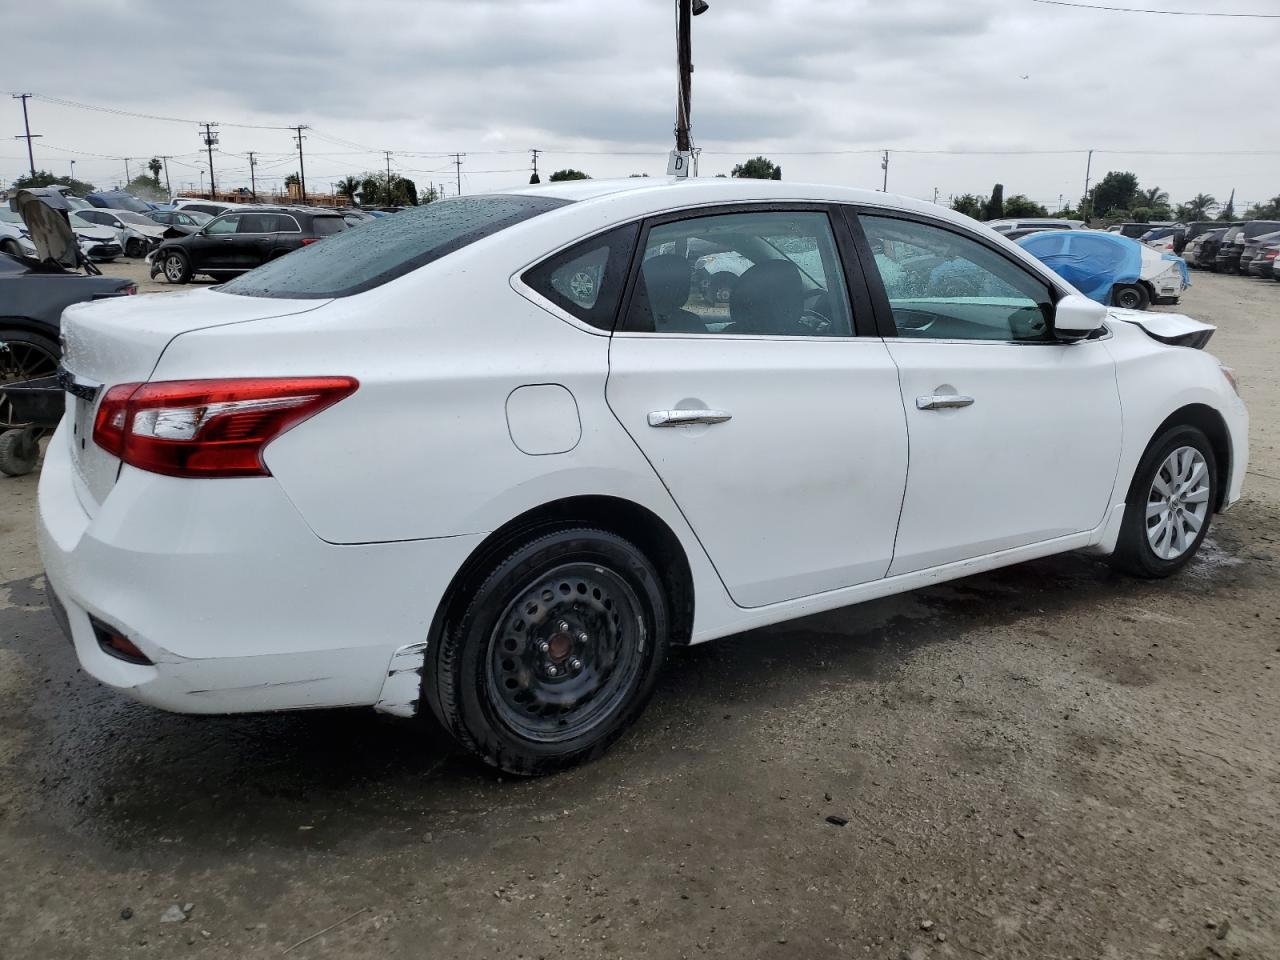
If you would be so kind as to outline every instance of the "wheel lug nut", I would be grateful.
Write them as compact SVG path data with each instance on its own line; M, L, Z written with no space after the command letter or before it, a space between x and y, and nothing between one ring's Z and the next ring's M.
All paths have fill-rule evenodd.
M549 677L554 678L558 676L560 671L555 665L547 665L546 672Z
M546 640L542 640L537 643L537 649L539 653L546 654L549 652L549 645Z
M576 638L579 642L584 644L588 642L590 638L588 634L584 631L580 631L576 634Z
M562 620L558 622L557 627L558 631L563 633L567 633L570 628L569 624L566 621Z
M570 659L568 662L568 666L571 672L576 674L582 670L583 664L581 660L575 657Z

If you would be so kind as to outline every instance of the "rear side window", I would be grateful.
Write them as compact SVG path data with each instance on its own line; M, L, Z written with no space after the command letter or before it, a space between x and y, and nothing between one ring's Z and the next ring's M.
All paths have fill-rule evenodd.
M272 232L277 229L275 215L267 213L255 213L241 215L237 232L241 234L256 234Z
M367 224L359 230L342 231L323 243L312 244L219 286L221 292L249 296L299 299L344 297L372 289L513 225L569 203L564 199L540 196L494 195L465 197L430 203Z
M638 232L638 224L629 224L575 245L525 272L521 278L531 288L557 306L586 323L603 330L611 331L624 287Z
M341 216L325 216L313 218L313 231L316 236L327 236L341 232L346 229L346 221Z

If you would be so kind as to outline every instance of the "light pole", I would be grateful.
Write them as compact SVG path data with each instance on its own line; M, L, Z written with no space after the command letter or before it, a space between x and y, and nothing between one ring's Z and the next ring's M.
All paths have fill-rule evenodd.
M74 159L70 161L70 179L74 180L74 169L76 161Z

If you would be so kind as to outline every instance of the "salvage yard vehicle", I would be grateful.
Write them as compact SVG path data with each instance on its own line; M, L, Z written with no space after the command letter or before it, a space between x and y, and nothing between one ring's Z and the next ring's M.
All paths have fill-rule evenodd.
M0 207L0 252L16 258L36 256L36 248L24 223L19 215L7 207Z
M212 215L193 210L154 210L147 215L156 223L167 227L171 226L193 230L200 228L212 219Z
M1142 243L1119 234L1094 231L1054 231L1037 233L1017 240L1019 245L1041 260L1092 299L1126 309L1144 310L1153 302L1175 303L1189 284L1189 276L1185 262L1171 254L1161 254Z
M1268 220L1251 220L1235 225L1228 229L1219 244L1216 255L1216 270L1221 273L1238 273L1241 269L1241 258L1248 242L1262 235L1280 231L1280 221Z
M868 191L754 179L577 181L435 202L327 239L212 289L72 307L64 315L67 414L50 442L39 487L38 534L51 604L89 675L169 711L216 713L362 705L403 717L431 711L459 742L502 771L545 774L600 755L643 710L671 644L690 644L1063 551L1088 550L1141 577L1169 577L1196 555L1214 514L1238 500L1247 466L1247 414L1230 373L1202 349L1215 328L1178 315L1107 310L998 234L933 204ZM725 306L706 302L693 277L708 246L748 260Z
M150 277L162 272L169 283L187 283L195 274L204 274L218 279L237 275L348 228L346 221L340 213L296 207L251 206L246 205L214 218L198 230L179 237L168 236L150 256Z
M1280 228L1278 230L1246 240L1240 254L1238 270L1241 274L1260 275L1253 268L1254 261L1263 255L1265 251L1273 245L1280 243Z
M101 208L97 209L73 211L68 215L73 227L104 227L115 231L116 241L128 257L140 258L160 244L165 228L147 216L130 211Z
M1008 218L986 221L985 225L1000 233L1006 234L1011 232L1025 230L1029 231L1053 229L1057 230L1068 229L1086 229L1085 221L1050 217L1040 218L1031 218Z

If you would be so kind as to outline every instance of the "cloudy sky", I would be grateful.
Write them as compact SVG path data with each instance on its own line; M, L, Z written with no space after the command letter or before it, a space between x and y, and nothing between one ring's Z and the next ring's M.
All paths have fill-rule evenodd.
M194 121L220 121L221 143L213 160L220 187L248 184L247 151L258 151L262 180L277 181L297 168L288 124L310 124L305 147L308 188L322 190L345 174L384 168L383 150L392 150L392 168L418 181L456 185L448 152L464 151L462 190L474 192L528 180L528 147L544 149L543 171L572 165L598 177L665 170L674 112L674 0L222 0L214 5L151 0L46 0L7 7L0 90L38 94L29 104L37 167L69 172L103 186L124 180L122 158L169 154L174 188L199 182L203 154ZM711 0L711 10L694 21L694 134L704 175L726 172L740 159L762 152L783 165L785 179L880 187L880 149L890 148L889 190L926 198L989 190L995 181L1049 205L1081 195L1086 149L1095 148L1093 175L1126 168L1180 200L1200 192L1251 202L1280 194L1280 124L1275 123L1274 69L1280 49L1280 20L1141 15L1072 9L1024 0ZM1105 0L1110 4L1183 10L1280 13L1276 0ZM7 181L27 169L24 141L0 143L0 179ZM6 134L22 133L20 102L2 100ZM68 102L181 122L78 108Z

